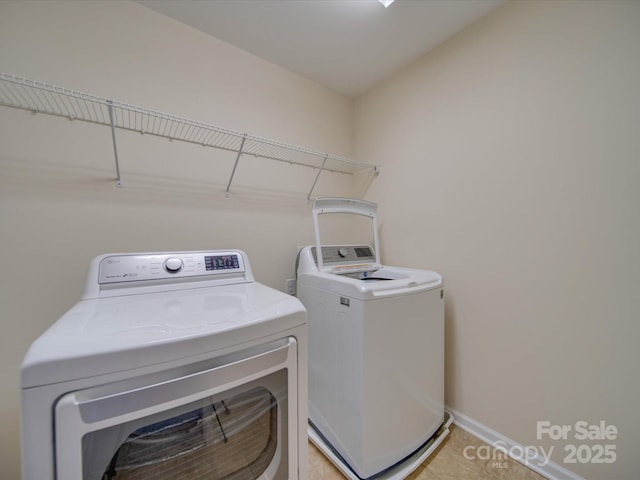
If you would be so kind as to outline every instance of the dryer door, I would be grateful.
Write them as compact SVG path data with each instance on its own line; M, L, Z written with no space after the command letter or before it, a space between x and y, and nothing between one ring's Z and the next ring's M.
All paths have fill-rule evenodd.
M297 478L297 446L296 341L292 337L281 341L186 367L117 383L66 394L57 403L55 409L56 479L106 480L128 480L185 479L215 480L224 478L253 479L280 479Z

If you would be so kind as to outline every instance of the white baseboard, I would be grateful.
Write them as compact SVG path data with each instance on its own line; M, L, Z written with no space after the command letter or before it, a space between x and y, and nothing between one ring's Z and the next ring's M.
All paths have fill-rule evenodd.
M518 457L517 453L524 453L524 446L512 440L484 425L452 408L448 406L445 408L453 414L455 425L473 435L491 446L499 445L504 448L505 453L515 460L519 462L550 480L585 480L584 478L572 472L560 465L552 461L546 462L542 461L542 457L538 458L528 459L522 457Z

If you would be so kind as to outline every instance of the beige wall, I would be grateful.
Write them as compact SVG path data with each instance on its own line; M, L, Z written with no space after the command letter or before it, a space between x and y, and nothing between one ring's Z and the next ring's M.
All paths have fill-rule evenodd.
M246 249L258 280L283 290L285 278L292 276L296 246L313 241L311 213L306 198L315 172L310 169L249 158L241 159L231 199L223 196L235 154L117 131L124 189L114 187L114 163L109 128L2 108L0 112L0 239L3 274L0 278L0 299L3 332L0 342L0 439L0 479L19 479L19 366L30 343L81 296L89 259L104 252L228 248ZM1 2L0 7L0 70L273 139L344 156L352 156L353 102L316 84L162 16L132 2ZM318 185L318 194L350 194L352 186L348 176L326 174Z
M640 389L638 379L640 324L640 2L630 1L513 1L383 83L356 102L356 157L383 164L382 175L372 186L366 198L380 203L383 262L430 268L443 272L446 282L446 401L451 407L524 445L556 447L552 460L589 479L639 479L637 454L640 450ZM613 424L619 429L618 440L593 442L616 445L617 461L611 465L564 463L566 445L586 443L575 439L573 431L563 443L536 438L536 421L573 425L578 421Z

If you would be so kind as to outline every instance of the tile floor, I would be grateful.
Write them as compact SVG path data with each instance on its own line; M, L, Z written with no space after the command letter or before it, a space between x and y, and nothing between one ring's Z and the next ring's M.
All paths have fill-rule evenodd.
M452 425L448 436L433 454L415 471L406 480L544 480L544 478L530 469L498 452L491 449L492 453L478 456L491 456L493 459L476 459L472 460L465 458L464 451L467 446L476 447L467 449L467 453L476 451L478 447L485 446L486 444L463 430ZM308 480L344 480L344 476L327 460L313 444L309 443L309 465ZM480 451L487 453L484 448Z

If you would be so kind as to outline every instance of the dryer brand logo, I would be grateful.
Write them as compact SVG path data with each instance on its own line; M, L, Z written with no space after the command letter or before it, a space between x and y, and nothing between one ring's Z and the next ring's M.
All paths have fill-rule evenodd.
M350 305L350 299L345 297L340 297L340 304L344 306L349 307Z

